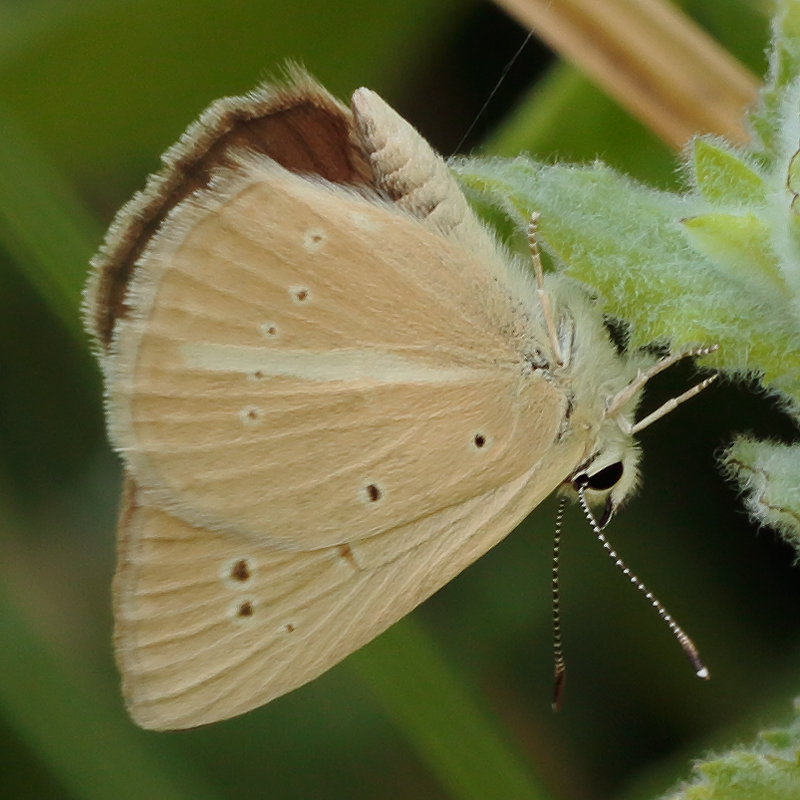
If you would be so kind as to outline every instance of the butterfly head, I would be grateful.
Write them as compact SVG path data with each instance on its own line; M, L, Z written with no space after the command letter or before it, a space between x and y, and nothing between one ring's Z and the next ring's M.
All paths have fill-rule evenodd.
M675 353L650 364L646 369L639 366L627 385L608 398L593 452L567 480L566 486L593 506L603 505L603 512L597 521L600 528L604 527L628 496L632 494L638 484L640 452L634 436L639 432L703 390L716 379L715 373L678 396L670 399L638 421L633 418L644 387L651 378L673 364L687 357L706 355L718 349L714 346L693 348Z
M608 426L610 438L601 441L599 450L573 473L567 481L567 488L577 495L583 495L590 506L602 509L597 520L599 527L604 527L630 494L635 491L639 481L639 469L640 451L632 436L618 429Z

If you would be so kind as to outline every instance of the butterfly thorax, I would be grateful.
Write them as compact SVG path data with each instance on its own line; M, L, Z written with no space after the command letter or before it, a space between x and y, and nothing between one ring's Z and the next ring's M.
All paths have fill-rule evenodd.
M553 306L561 364L543 332L544 322L538 300L532 311L531 335L527 347L529 363L538 365L542 376L551 383L563 397L563 416L557 446L579 446L577 466L571 474L564 476L566 486L570 486L574 475L589 472L594 474L618 464L622 464L622 472L612 491L587 492L589 501L605 502L608 497L615 510L633 490L638 482L639 448L629 432L642 392L635 392L621 407L607 413L612 400L635 380L640 361L619 350L612 341L594 302L581 287L563 276L551 275L545 281Z

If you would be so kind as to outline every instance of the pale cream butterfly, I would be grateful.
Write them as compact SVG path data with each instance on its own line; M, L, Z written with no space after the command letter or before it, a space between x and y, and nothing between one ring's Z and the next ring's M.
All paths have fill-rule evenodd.
M114 599L116 652L129 711L138 725L153 729L186 728L241 714L315 678L398 620L508 534L541 500L559 487L572 488L585 501L605 503L606 520L638 480L634 414L645 380L683 355L661 360L617 353L599 311L582 289L560 275L533 278L528 265L509 255L474 215L443 161L417 132L372 91L359 89L349 110L298 69L287 84L215 102L164 157L165 168L119 212L97 257L86 294L86 319L105 378L109 435L125 466Z

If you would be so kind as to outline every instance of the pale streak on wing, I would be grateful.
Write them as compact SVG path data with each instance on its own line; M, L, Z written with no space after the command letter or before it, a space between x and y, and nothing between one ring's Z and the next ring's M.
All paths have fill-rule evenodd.
M251 347L200 342L180 345L180 351L188 368L217 372L231 372L249 375L260 373L261 377L287 377L311 381L353 381L366 380L378 383L444 383L467 380L475 376L475 371L467 368L448 369L427 367L391 353L368 351L333 352L281 351L264 347Z
M115 644L127 704L134 719L143 727L157 729L187 728L231 717L259 706L310 681L388 628L502 539L559 484L577 457L577 445L558 451L542 471L530 471L498 489L363 542L308 552L286 552L224 532L195 528L149 504L129 480L120 523L119 567L115 579ZM241 559L248 565L248 580L236 581L231 568ZM237 610L249 602L250 616L237 616Z

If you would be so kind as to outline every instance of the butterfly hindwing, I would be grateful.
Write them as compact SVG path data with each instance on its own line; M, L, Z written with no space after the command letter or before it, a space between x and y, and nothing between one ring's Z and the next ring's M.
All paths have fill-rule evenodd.
M263 704L310 681L390 626L502 539L554 487L533 470L502 486L373 539L305 552L285 551L224 532L194 527L149 503L129 478L120 523L120 553L115 585L115 643L129 711L142 727L161 729L192 727L233 716ZM563 463L545 465L561 470L574 453L562 451Z

